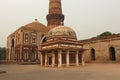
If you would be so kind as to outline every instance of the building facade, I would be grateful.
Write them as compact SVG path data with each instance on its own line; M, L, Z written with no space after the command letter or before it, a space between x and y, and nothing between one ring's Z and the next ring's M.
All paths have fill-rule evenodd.
M42 36L48 32L48 29L45 27L47 26L45 26L39 22L38 21L36 18L34 22L33 20L33 22L21 27L13 33L7 37L7 51L6 58L8 62L40 62L39 53L40 43Z

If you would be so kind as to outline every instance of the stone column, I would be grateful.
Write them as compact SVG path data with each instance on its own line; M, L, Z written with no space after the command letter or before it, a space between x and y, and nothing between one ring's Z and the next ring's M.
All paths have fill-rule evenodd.
M82 54L82 66L84 66L85 65L84 60L84 54Z
M75 57L76 55L75 59L76 57L76 65L79 66L79 51L76 51Z
M47 52L45 52L45 66L47 66L48 59L47 54Z
M14 48L12 46L11 50L10 61L12 61L13 63L14 59Z
M62 67L62 50L58 50L58 67Z
M66 63L68 67L69 65L69 52L71 51L67 50L66 57Z
M53 50L52 52L52 67L54 67L55 63L55 54Z
M42 67L43 65L43 55L41 51L40 56L40 63Z
M22 46L20 46L20 50L21 58L21 62L24 62L23 58L24 59L23 53L22 49L23 51Z

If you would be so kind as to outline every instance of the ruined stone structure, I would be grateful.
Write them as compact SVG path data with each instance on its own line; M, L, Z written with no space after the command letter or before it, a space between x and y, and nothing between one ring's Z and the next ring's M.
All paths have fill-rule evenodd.
M6 58L8 62L40 62L39 55L40 41L41 39L48 31L47 27L39 22L36 18L34 22L33 20L33 22L21 27L13 33L7 37L7 51Z
M84 58L85 62L112 62L110 61L120 62L120 34L113 34L115 35L101 37L88 39L84 40L81 40L78 42L83 44L83 48L87 49L84 53Z

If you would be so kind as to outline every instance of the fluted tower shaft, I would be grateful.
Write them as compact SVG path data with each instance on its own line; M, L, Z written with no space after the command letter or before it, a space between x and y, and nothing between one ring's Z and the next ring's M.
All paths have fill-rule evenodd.
M49 0L49 14L46 16L47 20L47 25L50 29L56 26L60 25L64 25L64 14L63 16L62 11L61 0Z

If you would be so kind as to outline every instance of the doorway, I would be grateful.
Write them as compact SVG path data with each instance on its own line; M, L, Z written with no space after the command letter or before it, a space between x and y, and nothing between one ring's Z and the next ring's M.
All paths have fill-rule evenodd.
M110 47L109 50L110 60L115 61L116 61L116 59L115 48L114 47Z
M93 47L91 50L91 60L94 61L96 60L95 55L95 49Z

